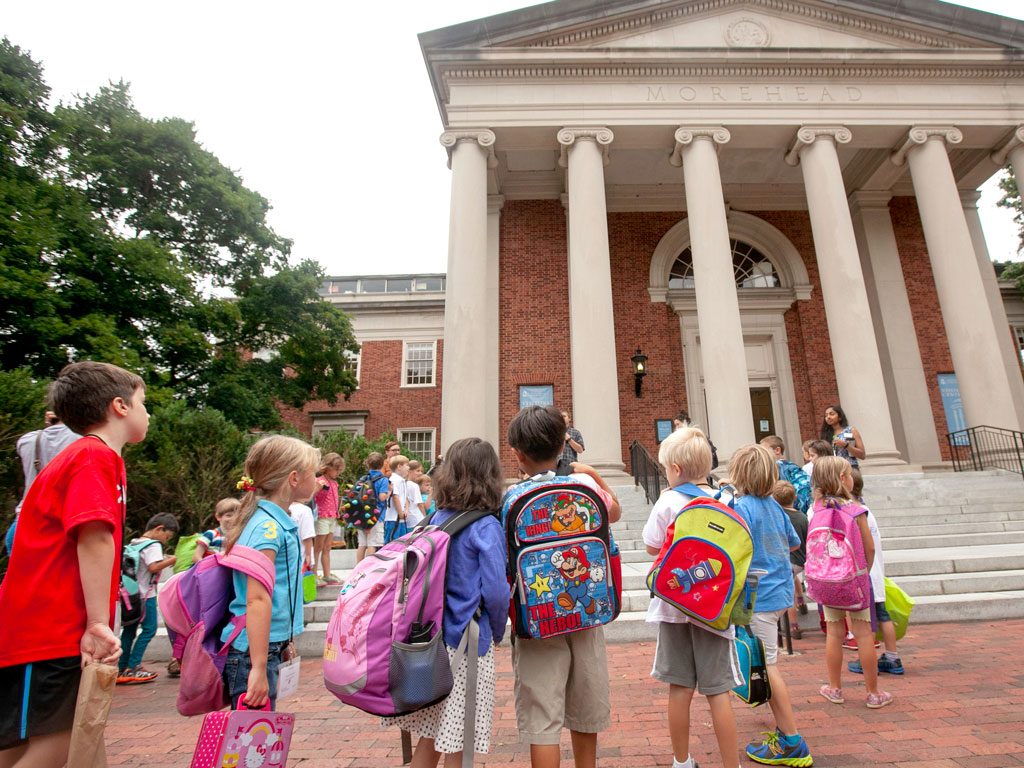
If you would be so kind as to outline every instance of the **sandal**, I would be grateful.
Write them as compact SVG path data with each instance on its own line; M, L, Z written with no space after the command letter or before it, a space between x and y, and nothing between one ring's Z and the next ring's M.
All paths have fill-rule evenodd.
M878 709L886 706L892 703L894 697L890 693L883 691L876 693L869 693L867 697L866 704L867 707L873 709Z
M324 579L325 583L328 585L337 585L341 584L341 580L332 573Z

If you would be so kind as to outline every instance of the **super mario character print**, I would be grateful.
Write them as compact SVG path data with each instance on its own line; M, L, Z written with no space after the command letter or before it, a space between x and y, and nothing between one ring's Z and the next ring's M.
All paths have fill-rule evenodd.
M580 499L575 499L568 494L561 494L556 497L552 508L551 529L557 533L578 533L588 530L589 515L594 511L591 505Z
M521 542L535 541L552 538L552 536L567 537L598 531L602 523L601 514L592 500L583 494L562 490L540 496L532 501L519 514L517 521L517 536Z
M525 612L523 619L529 623L529 636L546 637L608 623L614 616L614 603L611 595L607 548L599 539L586 539L568 546L556 544L535 547L522 554L520 560L520 572L523 583L522 601Z

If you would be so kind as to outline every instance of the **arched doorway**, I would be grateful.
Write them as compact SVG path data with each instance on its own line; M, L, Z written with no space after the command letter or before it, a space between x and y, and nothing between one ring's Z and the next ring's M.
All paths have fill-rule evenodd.
M731 211L728 216L733 266L739 303L751 400L754 413L754 433L757 439L773 433L782 437L790 454L794 454L801 442L800 432L784 314L796 300L809 298L811 287L807 272L798 251L781 232L762 219L747 213ZM708 424L700 350L701 339L697 316L688 220L684 219L669 230L656 247L651 259L649 292L652 300L667 303L676 311L680 321L688 405L691 415L699 423Z

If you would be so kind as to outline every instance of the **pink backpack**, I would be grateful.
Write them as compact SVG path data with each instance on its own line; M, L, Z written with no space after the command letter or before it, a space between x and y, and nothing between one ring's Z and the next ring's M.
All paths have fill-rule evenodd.
M862 536L855 518L865 510L855 502L829 497L816 502L806 541L806 559L804 575L810 597L821 605L843 610L856 611L870 607L871 601L870 579Z
M448 548L453 538L472 523L494 513L477 511L459 513L439 527L427 523L363 559L352 571L341 590L326 632L323 671L326 688L342 701L374 715L395 716L419 710L446 698L454 683L442 631ZM476 659L476 620L472 620L464 634L460 648L468 647L471 669Z
M217 711L228 705L222 679L222 674L230 645L245 627L245 617L231 618L228 609L234 594L232 577L235 570L257 579L272 595L276 578L275 565L258 550L235 544L228 554L217 553L204 559L194 566L171 577L159 592L158 604L168 630L175 635L173 642L176 654L181 653L182 674L177 703L178 713L188 716ZM230 622L234 628L227 641L222 643L220 639L223 629Z

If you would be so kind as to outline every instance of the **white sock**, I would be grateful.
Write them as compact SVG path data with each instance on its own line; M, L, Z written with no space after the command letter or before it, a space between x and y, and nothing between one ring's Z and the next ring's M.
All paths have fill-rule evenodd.
M694 768L692 757L688 755L687 759L685 761L681 762L673 758L673 768Z
M887 660L891 661L895 661L899 658L898 653L894 652L884 651L883 655Z

